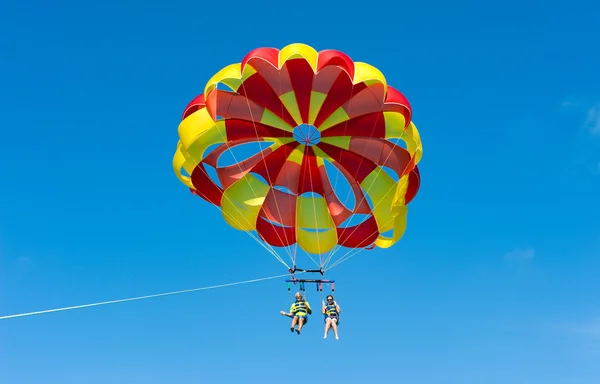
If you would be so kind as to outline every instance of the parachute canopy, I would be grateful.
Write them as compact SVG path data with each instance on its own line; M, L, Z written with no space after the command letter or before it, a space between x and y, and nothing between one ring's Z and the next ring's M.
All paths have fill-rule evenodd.
M397 90L388 85L383 74L370 64L352 61L345 53L333 50L318 51L304 44L291 44L280 50L273 48L258 48L246 55L241 62L224 67L208 81L202 94L198 96L186 107L178 130L180 138L173 161L174 170L180 180L195 194L221 209L224 220L233 228L254 232L270 247L298 246L310 254L324 254L339 246L350 248L390 247L402 237L406 227L407 205L419 191L420 177L417 165L422 156L422 147L418 131L411 120L412 111L408 100ZM234 151L251 143L261 145L254 153L237 158ZM221 160L228 151L234 156L233 164L223 165Z

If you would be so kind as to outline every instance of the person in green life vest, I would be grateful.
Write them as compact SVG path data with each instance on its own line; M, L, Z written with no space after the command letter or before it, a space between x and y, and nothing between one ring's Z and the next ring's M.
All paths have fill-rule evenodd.
M281 315L293 318L292 319L290 330L292 332L296 331L299 336L302 328L308 321L308 315L312 314L312 310L308 302L303 298L301 293L297 292L295 295L296 300L291 306L289 314L283 311L280 311ZM298 328L296 330L295 328L297 324Z
M336 340L339 340L338 331L340 308L338 304L334 300L333 295L328 295L326 304L325 301L322 301L322 312L325 317L325 328L324 339L327 338L329 330L333 329L335 336Z

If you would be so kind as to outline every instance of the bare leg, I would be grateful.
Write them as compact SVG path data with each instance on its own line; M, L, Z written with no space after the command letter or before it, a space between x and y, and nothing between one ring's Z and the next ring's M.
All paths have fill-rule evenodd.
M296 323L298 319L297 315L296 317L295 315L292 320L292 325L291 323L290 331L292 331L293 332L296 325Z
M331 322L330 322L335 335L336 340L340 339L339 338L338 333L337 320L331 320Z
M304 318L299 318L299 323L298 328L296 332L299 334L300 334L300 332L303 326L304 322Z
M331 320L330 318L326 318L325 330L324 337L325 338L327 338L329 330L330 330L331 324Z

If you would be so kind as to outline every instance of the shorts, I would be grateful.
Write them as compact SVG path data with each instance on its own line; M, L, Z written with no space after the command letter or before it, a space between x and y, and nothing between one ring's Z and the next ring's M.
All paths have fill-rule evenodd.
M327 322L328 317L329 318L338 320L336 322L337 325L341 324L340 323L340 318L336 316L331 316L331 317L327 315L324 315L324 322Z
M304 321L305 325L308 321L308 317L307 313L302 313L304 314L295 314L294 316L299 318L300 320L300 318L304 319Z

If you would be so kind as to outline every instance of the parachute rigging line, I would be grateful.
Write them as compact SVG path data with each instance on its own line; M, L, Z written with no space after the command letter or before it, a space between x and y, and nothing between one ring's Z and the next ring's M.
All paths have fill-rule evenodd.
M236 282L204 287L190 289L156 294L142 296L94 303L46 310L10 315L4 316L0 316L0 320L5 320L13 318L44 314L54 312L58 312L84 308L118 303L131 301L135 301L165 296L175 295L200 291L232 286L252 283L264 281L288 276L288 274L274 276Z

